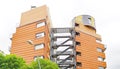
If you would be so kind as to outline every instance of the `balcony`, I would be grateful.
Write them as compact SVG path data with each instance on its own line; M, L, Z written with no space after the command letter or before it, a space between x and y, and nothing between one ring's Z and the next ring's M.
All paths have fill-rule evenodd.
M99 60L98 65L106 68L107 67L106 62L102 62L100 61Z
M99 56L103 58L105 58L105 53L101 52L98 52L98 56Z

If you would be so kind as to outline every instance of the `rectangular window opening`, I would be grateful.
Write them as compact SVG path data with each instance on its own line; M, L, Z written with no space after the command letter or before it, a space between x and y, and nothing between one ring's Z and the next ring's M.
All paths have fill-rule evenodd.
M103 52L104 51L100 48L97 48L98 53L99 52Z
M76 55L81 56L81 52L78 52L77 50Z
M78 27L80 25L77 23L75 23L75 26Z
M38 50L44 48L44 44L39 44L35 45L35 50Z
M80 36L80 33L79 32L75 32L77 33L75 34Z
M45 36L45 33L43 31L42 33L38 33L36 34L36 38L40 38Z
M80 42L76 41L76 45L80 46L81 45Z
M41 22L36 24L38 25L36 27L38 28L44 26L45 26L45 22Z
M76 65L80 67L82 67L82 63L81 62L77 62L77 64Z
M104 58L103 58L99 56L98 59L98 61L104 61Z

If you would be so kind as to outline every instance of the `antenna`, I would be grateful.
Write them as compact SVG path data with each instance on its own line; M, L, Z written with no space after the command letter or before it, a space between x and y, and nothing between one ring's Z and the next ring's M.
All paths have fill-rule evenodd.
M32 9L36 8L36 6L31 6L31 10Z

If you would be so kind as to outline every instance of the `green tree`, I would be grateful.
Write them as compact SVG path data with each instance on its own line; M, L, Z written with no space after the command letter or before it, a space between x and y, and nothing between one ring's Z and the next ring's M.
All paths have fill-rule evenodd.
M59 69L58 65L55 63L49 60L43 59L36 59L38 60L34 61L29 65L33 67L33 69L40 69L39 67L39 63L41 68L42 69Z
M4 64L5 58L5 57L1 52L0 55L0 69L1 69L2 65L3 62Z
M20 69L21 67L25 65L25 61L23 60L24 59L15 55L9 54L11 55L4 55L0 53L0 69Z
M30 65L26 64L19 69L35 69Z
M15 55L9 54L11 55L5 55L1 53L0 54L0 69L40 69L39 67L40 65L41 69L58 69L59 69L58 65L55 63L49 60L43 59L39 59L39 58L35 61L34 61L30 64L26 64L24 60L22 60L24 59Z

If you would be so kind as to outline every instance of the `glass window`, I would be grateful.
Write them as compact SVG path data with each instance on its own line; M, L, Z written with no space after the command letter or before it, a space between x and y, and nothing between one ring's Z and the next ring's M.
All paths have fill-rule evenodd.
M35 62L37 58L45 59L44 58L44 56L35 56L34 58Z
M106 69L104 67L100 66L99 65L98 69Z
M81 45L80 42L76 41L76 45L80 46Z
M76 55L81 56L81 52L78 52L77 50Z
M97 48L98 53L99 52L103 52L101 48Z
M75 23L76 28L78 26L80 25L77 23Z
M39 45L35 45L35 50L36 50L44 48L44 44L37 44Z
M42 33L38 33L36 34L36 38L40 38L45 36L45 33L43 31Z
M77 64L76 65L80 67L82 67L82 63L81 62L77 62Z
M100 61L104 61L105 60L101 57L98 57L99 62Z
M89 23L91 24L91 18L88 18Z
M41 22L37 24L37 28L44 26L45 26L45 22Z
M80 35L80 33L78 32L76 32L76 35Z

